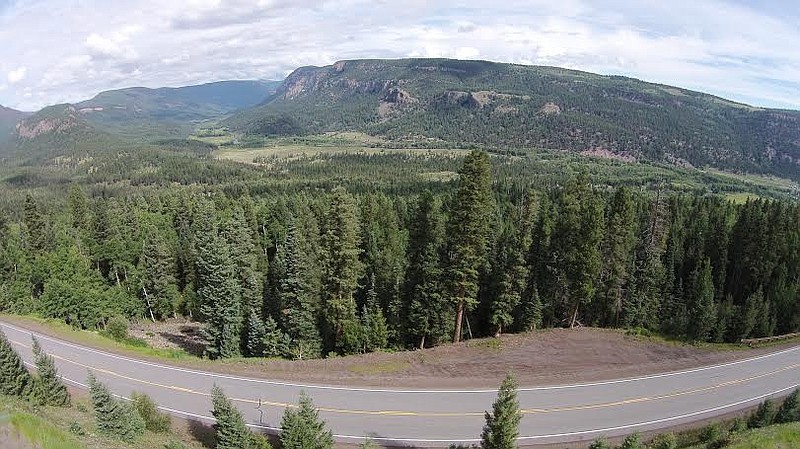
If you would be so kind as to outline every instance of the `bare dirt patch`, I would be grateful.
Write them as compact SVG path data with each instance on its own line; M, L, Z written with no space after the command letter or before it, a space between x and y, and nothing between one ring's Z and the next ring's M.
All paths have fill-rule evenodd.
M771 349L744 349L735 351L650 340L626 335L623 331L586 328L571 329L550 329L527 334L505 335L499 338L480 339L423 350L388 353L376 353L354 356L302 361L250 359L186 362L198 368L256 377L331 384L450 388L493 387L509 372L513 372L523 385L557 384L603 380L677 370L749 357ZM169 349L180 348L197 355L202 354L203 345L199 324L182 320L170 320L164 323L145 322L132 327L132 335L145 339L153 347Z

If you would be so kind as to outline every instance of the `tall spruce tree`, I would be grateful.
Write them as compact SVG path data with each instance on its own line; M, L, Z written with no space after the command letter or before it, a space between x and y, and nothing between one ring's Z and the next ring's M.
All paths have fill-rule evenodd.
M319 412L314 406L312 400L305 392L301 392L298 408L287 408L282 418L280 434L281 448L286 449L331 449L334 443L331 431L326 429L326 424L319 416Z
M166 318L172 315L177 297L176 281L174 275L174 262L172 254L158 229L151 227L145 231L145 241L140 261L142 277L141 294L150 317L153 321Z
M255 440L252 433L247 427L241 412L235 407L230 399L226 397L222 389L215 384L211 390L212 408L212 414L216 421L214 427L216 431L216 449L256 449Z
M449 336L449 305L442 293L441 277L442 273L441 256L444 238L444 224L440 200L427 190L418 199L413 218L409 224L409 243L406 256L408 264L404 286L404 302L407 308L405 312L406 332L413 346L422 349L427 343L436 345Z
M611 201L604 240L602 247L603 265L600 276L601 284L598 292L600 309L596 319L598 324L607 326L612 325L616 326L620 324L623 307L623 299L633 267L634 260L633 256L636 242L635 209L632 197L628 189L623 186L617 189Z
M126 401L114 398L108 388L97 380L91 371L88 377L88 382L91 400L96 420L97 430L101 433L128 442L133 442L143 434L145 429L145 424L143 419L131 404Z
M552 240L552 283L557 307L563 323L571 327L578 323L582 306L590 305L595 292L596 282L601 265L600 245L603 234L603 208L596 193L591 189L588 179L579 176L569 181L559 196L559 214Z
M517 396L517 384L513 376L508 375L501 384L491 413L485 412L485 424L481 438L481 449L513 449L517 447L516 441L519 434L519 425L522 417Z
M292 218L289 222L286 241L283 246L285 269L285 274L280 284L280 303L282 311L283 326L291 340L291 346L290 351L295 359L315 358L320 354L321 346L320 334L316 325L320 299L317 279L314 272L317 268L308 247L305 243L303 234L296 224L296 219Z
M455 324L453 342L461 341L462 325L466 313L470 312L478 303L478 291L479 271L485 260L492 203L490 163L488 153L473 150L464 160L459 173L458 187L450 208L450 216L447 227L447 261L446 275L447 294L455 309Z
M520 304L525 289L528 276L528 269L525 259L525 254L527 250L523 232L516 223L506 223L502 230L498 244L497 257L495 261L497 284L495 288L496 292L492 300L490 308L490 323L493 327L495 336L499 336L505 330L510 328L514 323L514 312Z
M240 355L240 340L243 324L240 290L235 271L235 266L230 257L227 242L218 235L214 218L215 212L212 206L207 203L203 207L202 216L206 217L202 233L196 236L198 283L197 295L200 305L200 310L205 323L204 336L208 343L206 351L213 358L226 358Z
M708 341L713 334L716 324L716 316L717 312L714 300L714 291L710 259L705 259L702 264L696 271L694 275L693 302L693 313L692 338L698 341Z
M32 351L34 355L35 364L38 376L34 382L35 388L35 395L39 403L60 407L68 407L71 401L70 396L65 384L59 376L55 365L53 357L45 353L36 338L32 336Z
M34 253L41 253L48 249L50 243L47 223L39 208L37 201L28 193L25 198L24 209L24 215L23 215L27 239L27 247Z
M22 360L14 349L4 333L0 330L0 394L28 398L34 391L34 384L33 379L24 366Z
M338 187L331 191L329 208L326 215L322 237L323 296L326 337L326 349L344 354L352 351L359 346L352 343L359 338L353 333L361 330L356 313L356 303L354 297L363 268L359 255L359 227L355 202L352 196L342 188Z

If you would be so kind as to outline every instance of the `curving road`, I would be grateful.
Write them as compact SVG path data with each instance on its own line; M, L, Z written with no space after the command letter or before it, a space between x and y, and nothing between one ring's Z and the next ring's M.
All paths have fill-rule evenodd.
M44 349L55 357L59 371L67 382L83 387L89 368L118 395L126 397L133 391L146 392L168 412L193 419L211 421L209 392L216 383L234 400L252 427L275 431L285 407L295 403L302 389L310 394L339 442L357 443L368 437L384 445L434 447L477 442L484 422L484 411L490 408L496 394L496 390L407 390L339 387L295 384L209 373L137 360L76 345L35 333ZM767 397L787 394L800 385L800 346L745 360L677 372L642 377L572 385L520 388L519 399L523 414L520 432L520 445L548 444L592 440L600 436L610 437L659 429L704 419L753 406ZM31 331L1 322L0 327L28 363L31 359Z

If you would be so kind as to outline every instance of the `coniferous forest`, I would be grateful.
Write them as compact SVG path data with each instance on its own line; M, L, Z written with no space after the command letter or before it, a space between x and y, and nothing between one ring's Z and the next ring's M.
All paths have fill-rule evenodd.
M214 163L208 167L253 181L217 188L202 179L209 171L192 171L195 182L108 189L100 182L62 184L57 194L21 188L6 196L0 221L0 306L3 311L55 318L85 329L102 329L112 317L157 321L181 315L203 323L208 357L267 357L304 358L368 352L389 348L420 348L463 339L554 327L585 326L639 328L691 341L723 342L800 331L799 279L800 275L800 205L788 200L753 199L737 204L719 195L662 188L655 182L650 188L602 183L593 174L579 171L545 183L507 174L510 157L495 157L476 150L464 157L429 164L456 167L459 176L436 182L403 182L391 179L377 186L342 175L327 178L326 183L258 188L254 169ZM399 172L410 166L386 156ZM319 163L307 163L302 171L322 170Z

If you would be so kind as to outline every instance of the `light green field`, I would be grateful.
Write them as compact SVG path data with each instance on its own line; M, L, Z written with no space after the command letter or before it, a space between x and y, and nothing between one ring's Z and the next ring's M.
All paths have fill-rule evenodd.
M795 182L788 179L771 176L752 174L738 174L711 168L707 169L707 173L725 178L730 178L750 184L767 188L787 191L791 191L800 189L800 185Z
M396 153L403 153L423 155L428 154L444 155L449 154L456 154L466 150L440 149L395 149L375 148L363 146L322 146L300 145L281 145L272 147L252 148L225 148L214 151L212 155L217 159L230 160L242 163L261 165L268 164L271 159L278 161L294 160L322 155L356 154L367 155L382 155Z

